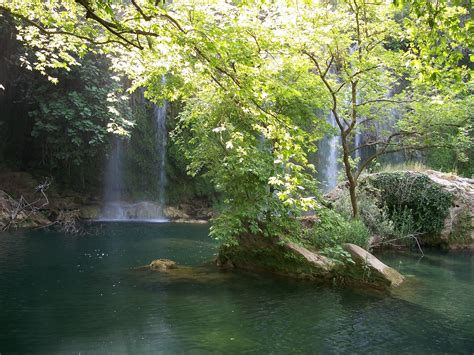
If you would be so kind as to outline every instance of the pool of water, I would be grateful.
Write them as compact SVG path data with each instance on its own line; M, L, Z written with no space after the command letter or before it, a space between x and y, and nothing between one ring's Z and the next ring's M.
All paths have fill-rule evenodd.
M395 353L474 353L474 255L470 253L451 253L429 252L422 260L417 253L385 254L380 258L407 276L408 281L391 296L362 291L328 288L281 278L263 278L252 274L220 273L206 264L215 256L216 246L207 236L207 226L199 225L124 223L106 223L90 226L86 235L70 236L51 231L18 231L0 235L0 353L86 354L103 353L119 354L126 353L300 353L370 352ZM170 258L182 265L196 267L174 277L135 269L157 258Z

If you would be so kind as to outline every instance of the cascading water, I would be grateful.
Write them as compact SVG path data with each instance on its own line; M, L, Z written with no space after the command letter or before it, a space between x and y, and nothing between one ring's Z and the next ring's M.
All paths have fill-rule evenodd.
M154 110L156 126L156 133L157 151L159 159L158 186L158 198L159 204L161 208L161 216L163 215L162 211L165 204L166 180L166 153L167 139L166 120L167 104L166 102L161 106L155 106Z
M360 146L362 142L362 134L360 131L356 131L355 134L354 144L354 148L356 148ZM360 160L361 156L361 149L357 149L355 152L355 158Z
M101 219L114 219L118 220L125 219L125 216L121 200L123 187L122 168L123 140L121 137L115 136L113 142L112 150L108 159L106 169L105 177L104 200L105 204L102 213Z
M338 156L339 140L339 136L335 135L329 138L329 147L328 164L326 168L326 185L329 191L330 190L337 186L338 174ZM332 111L331 110L329 117L329 122L332 127L336 127L336 120Z
M326 137L319 142L318 153L319 178L323 192L327 192L334 188L337 184L339 167L338 160L338 154L340 142L340 138L337 134L333 136ZM333 113L331 111L327 118L327 122L333 127L336 128L337 124Z
M352 157L359 163L375 152L373 146L370 147L368 143L372 141L376 141L394 131L397 122L400 118L401 114L395 106L382 119L373 121L374 128L363 123L358 125L354 134L353 147L356 148L365 145L365 147L355 150ZM317 166L319 167L318 178L321 184L321 188L323 192L327 192L333 189L337 184L339 170L338 157L339 148L341 145L340 136L326 137L320 141L318 148ZM384 163L400 163L407 160L403 153L400 152L377 158ZM331 112L327 118L327 122L338 130L337 124L333 113ZM386 94L387 98L392 98L399 88L393 88ZM357 49L357 45L353 45L349 49L351 56ZM336 73L335 67L331 67L329 70L330 75ZM361 98L357 96L356 101L357 105L361 104Z
M133 203L125 202L123 175L123 158L126 151L124 148L124 140L119 137L115 137L110 155L106 165L104 193L104 204L100 220L121 221L134 221L163 222L168 220L164 217L164 213L166 186L166 154L167 138L166 121L167 103L162 106L153 106L153 118L156 125L156 152L158 156L158 164L156 173L157 181L158 202L142 201Z

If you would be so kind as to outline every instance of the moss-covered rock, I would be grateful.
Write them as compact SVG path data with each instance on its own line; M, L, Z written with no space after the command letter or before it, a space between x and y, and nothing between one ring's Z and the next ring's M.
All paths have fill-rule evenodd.
M474 180L430 170L424 172L404 171L385 172L366 175L359 180L358 195L361 219L376 238L371 238L382 243L386 240L397 240L399 244L410 239L406 236L416 236L422 244L430 246L440 246L450 248L472 248L474 244L474 230L473 226L474 212ZM344 213L344 206L349 206L347 188L345 184L341 184L327 196L338 212Z
M261 236L244 235L238 238L238 244L220 247L216 265L226 269L233 268L262 273L267 273L299 279L305 279L322 283L335 283L355 286L362 285L382 289L398 286L403 280L403 276L393 269L385 265L372 255L363 249L353 244L345 244L349 256L344 261L332 259L315 250L311 250L295 243L275 238L268 238Z
M176 262L168 259L157 259L152 261L149 265L149 269L151 270L160 271L166 271L171 269L175 269L178 267L177 266Z
M351 277L349 279L365 283L372 283L378 287L381 285L385 287L395 287L400 285L404 281L404 277L399 272L383 263L373 255L364 249L354 244L344 244L343 247L350 255L355 264L356 265L345 265L344 274Z
M463 178L450 174L446 174L429 170L428 175L432 181L442 187L443 190L451 194L452 198L452 202L449 208L443 224L443 228L437 236L442 243L452 249L463 248L474 248L474 179Z

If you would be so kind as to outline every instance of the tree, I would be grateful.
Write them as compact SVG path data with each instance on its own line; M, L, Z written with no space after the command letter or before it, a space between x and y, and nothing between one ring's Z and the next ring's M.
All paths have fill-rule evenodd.
M96 56L88 55L80 61L80 65L74 66L68 74L62 73L57 76L62 80L55 86L48 82L31 87L32 92L27 95L36 109L28 112L35 122L31 134L41 142L41 163L53 170L70 176L72 168L79 168L80 180L84 189L84 167L86 162L96 157L98 150L106 142L107 130L116 131L122 135L131 125L128 104L128 96L121 94L121 84L107 74L107 62L102 58Z
M116 70L126 73L131 79L134 87L147 86L146 96L157 102L164 99L182 100L185 104L180 127L191 131L195 138L183 145L189 157L191 172L206 171L220 188L232 197L228 199L230 207L254 200L246 188L258 184L257 201L278 202L276 206L266 210L262 206L266 220L298 213L301 209L315 206L306 155L325 131L324 118L314 113L328 107L335 117L341 136L344 168L348 179L354 218L358 215L356 194L357 180L364 169L380 155L399 149L412 149L426 147L407 143L401 138L427 137L426 131L417 130L421 125L400 124L399 129L364 144L378 148L372 157L356 166L351 155L361 147L353 147L354 133L383 119L393 105L401 105L401 113L411 113L417 106L408 104L420 101L428 93L426 76L420 76L425 64L414 47L432 48L434 43L419 41L418 37L400 37L401 27L390 4L355 0L345 0L332 5L325 2L309 1L302 3L254 1L232 4L221 1L181 1L166 5L150 0L133 0L129 3L109 0L72 0L24 3L19 0L11 0L2 6L24 21L23 37L34 46L41 48L32 65L46 73L53 67L74 65L74 58L69 52L82 54L89 47L108 53ZM254 211L238 220L262 221ZM251 232L261 229L259 223L246 223L245 228ZM220 156L229 164L217 164L212 161ZM387 97L388 91L399 88L396 96ZM44 44L47 38L52 44L46 52ZM433 20L420 16L421 24Z
M142 86L147 88L146 96L159 104L162 99L183 101L185 105L179 126L191 133L192 139L182 145L189 159L191 173L205 172L224 195L223 212L215 224L214 235L228 239L243 231L268 235L286 235L287 222L305 208L315 207L312 177L307 173L312 169L306 158L307 150L315 147L314 142L323 135L324 119L318 121L313 110L319 106L319 97L305 92L306 82L315 80L307 75L309 67L281 56L278 38L272 37L271 22L266 24L258 18L261 8L243 4L239 7L221 2L212 4L195 2L180 2L164 7L149 1L133 2L129 4L118 2L53 1L47 4L33 3L28 6L16 1L8 3L9 9L27 25L21 31L30 44L39 48L39 55L30 63L52 78L51 67L61 65L68 67L74 63L67 54L71 51L81 54L86 43L109 54L116 70L124 72L131 78L134 88ZM54 37L50 51L46 54L44 44L48 37ZM54 64L52 58L61 58L61 64ZM218 222L226 220L227 227ZM67 46L58 45L62 40Z
M0 29L0 40L4 49L2 59L3 70L0 80L5 87L0 93L3 108L0 119L2 127L2 158L7 168L28 169L34 174L47 174L54 177L55 182L63 187L94 190L99 180L96 167L102 163L103 155L107 142L108 131L115 131L123 134L128 127L125 117L129 117L128 95L123 95L122 81L108 71L109 61L102 55L90 53L82 58L76 57L78 63L66 71L59 68L49 70L51 74L60 79L57 84L52 83L26 64L35 52L15 39L17 33L12 18L7 16Z
M287 8L284 17L296 19L285 24L287 46L292 48L297 60L309 60L314 66L313 72L324 85L325 93L329 101L328 105L340 131L343 165L348 182L354 219L359 215L356 193L357 181L365 169L381 155L404 150L421 150L433 147L469 145L469 133L472 128L468 115L454 117L449 114L443 117L431 115L439 109L439 97L444 93L444 102L449 97L454 99L466 92L468 77L467 67L457 65L463 54L453 49L448 53L441 52L447 47L455 49L468 38L462 25L460 15L466 13L461 8L445 8L446 15L438 8L437 19L424 15L416 20L406 17L404 27L395 20L396 10L388 4L362 0L339 1L337 6L319 5L312 4L305 8ZM362 130L375 130L376 126L391 116L392 109L397 109L403 118L389 131L373 132L373 138L357 146L355 142L355 135ZM353 161L355 151L368 147L372 148L372 153L363 161ZM419 28L434 26L440 22L437 34L421 35ZM453 72L447 75L441 75L443 69L454 67ZM435 59L425 60L428 54L434 55ZM399 36L408 29L409 36ZM309 88L317 95L319 88ZM439 42L436 38L441 34L445 36ZM438 42L441 48L434 48Z

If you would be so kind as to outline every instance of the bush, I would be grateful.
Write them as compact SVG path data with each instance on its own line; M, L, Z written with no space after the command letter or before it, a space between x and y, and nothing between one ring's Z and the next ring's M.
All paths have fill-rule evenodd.
M315 247L322 250L339 246L345 243L353 243L367 249L369 236L369 231L362 221L346 219L342 215L331 209L324 208L318 211L318 215L319 221L311 228L304 231L304 238Z
M392 173L383 173L375 174L367 178L367 183L380 191L380 200L388 212L388 216L393 223L396 233L405 235L418 233L435 235L441 231L444 225L444 221L447 215L452 202L452 196L435 183L425 174L409 172L396 172Z
M360 219L369 231L370 235L375 235L384 238L396 236L395 226L389 215L388 210L381 201L379 190L366 186L364 189L359 188L357 192L357 197L359 204L359 213ZM335 205L335 210L350 220L352 213L352 207L348 190L344 192L342 196Z

